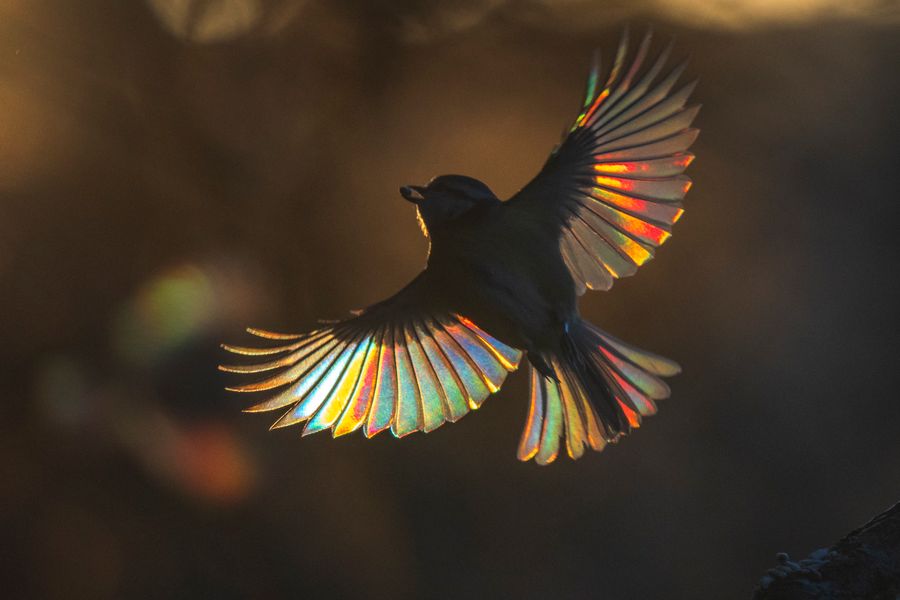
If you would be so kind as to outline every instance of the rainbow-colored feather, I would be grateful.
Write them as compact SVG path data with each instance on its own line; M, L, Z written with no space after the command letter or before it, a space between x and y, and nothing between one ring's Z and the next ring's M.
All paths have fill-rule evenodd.
M278 334L256 329L247 331L264 339L286 341L291 343L259 349L224 345L225 349L237 355L256 356L282 355L277 359L252 365L222 366L220 370L236 373L279 372L261 381L229 389L239 392L258 392L282 388L279 392L245 411L260 412L289 408L271 427L284 427L305 422L304 435L331 428L334 437L360 429L369 437L389 428L397 438L418 431L432 431L447 421L454 422L483 403L486 398L500 388L507 374L518 367L522 353L494 338L465 317L454 314L446 316L426 316L386 323L364 330L355 319L300 335Z
M544 377L531 367L531 393L526 423L519 442L518 459L524 461L532 459L540 465L550 464L558 457L561 442L564 440L568 455L574 459L581 458L586 447L601 452L608 443L616 443L623 433L609 434L583 387L556 359L551 364L558 381ZM677 374L680 370L677 364L667 359L631 346L586 323L593 351L591 359L602 373L616 402L624 413L631 428L640 428L642 417L657 414L655 401L669 397L670 389L661 378Z
M700 106L684 107L697 82L691 82L670 94L686 65L682 63L656 82L670 54L671 45L664 49L648 69L640 73L649 50L652 35L648 33L638 48L629 68L624 71L628 47L628 35L626 30L605 84L600 87L600 56L595 53L583 108L566 138L551 158L565 165L556 169L566 178L565 224L560 241L561 252L582 294L585 289L608 290L615 279L633 275L639 266L653 258L655 249L670 238L672 227L683 214L681 202L692 181L682 173L695 157L687 151L699 132L690 126Z

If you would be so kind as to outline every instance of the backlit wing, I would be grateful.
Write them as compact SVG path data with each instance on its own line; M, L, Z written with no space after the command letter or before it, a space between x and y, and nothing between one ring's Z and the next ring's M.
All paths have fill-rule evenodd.
M561 253L581 294L586 289L609 290L614 279L633 275L637 268L653 257L655 249L670 237L672 228L683 212L681 202L692 182L682 173L695 157L687 151L699 132L690 126L700 106L684 107L696 81L672 91L685 67L683 63L660 77L670 53L671 45L661 52L648 68L644 68L652 35L647 33L627 68L628 34L626 30L606 82L602 86L599 54L595 54L582 111L560 145L556 148L539 174L507 203L511 213L528 222L540 222L558 230Z
M228 352L264 360L254 364L219 367L224 371L244 374L273 373L263 380L228 389L239 392L279 391L247 409L247 413L288 409L271 427L275 428L305 423L303 435L330 428L335 437L361 428L367 437L389 428L398 438L416 431L432 431L447 421L455 422L499 389L508 373L516 369L523 353L498 341L462 315L447 310L429 301L421 276L400 293L352 318L299 335L279 334L250 328L250 333L278 344L260 349L224 345Z

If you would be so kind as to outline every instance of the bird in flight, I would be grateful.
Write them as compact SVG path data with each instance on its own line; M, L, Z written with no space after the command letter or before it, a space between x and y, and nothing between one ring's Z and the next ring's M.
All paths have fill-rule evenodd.
M675 362L625 343L579 317L577 298L588 290L609 290L616 279L633 275L671 235L672 227L683 213L681 201L692 183L683 172L695 156L687 151L699 133L691 124L700 106L685 106L696 82L675 88L686 64L666 69L672 44L648 61L652 35L648 32L630 58L627 30L603 81L599 53L595 53L582 109L537 176L511 198L502 201L481 181L462 175L440 175L424 186L401 186L400 195L416 206L418 219L431 244L426 268L398 293L347 318L301 334L283 334L248 328L249 333L272 341L264 348L223 345L227 351L263 362L219 367L225 371L244 374L270 372L264 379L229 389L240 392L274 391L247 412L285 410L272 428L305 423L303 435L331 428L334 437L361 429L368 438L389 428L396 438L418 431L431 431L478 408L526 358L530 373L530 400L517 458L545 465L555 460L563 443L570 458L578 459L587 448L599 451L641 425L642 418L657 413L656 402L671 393L663 379L681 371Z

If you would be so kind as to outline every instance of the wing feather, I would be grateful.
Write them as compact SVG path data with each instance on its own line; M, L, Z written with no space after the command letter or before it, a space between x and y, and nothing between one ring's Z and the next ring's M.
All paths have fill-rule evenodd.
M432 334L456 373L466 392L469 409L477 409L492 392L479 368L453 337L446 332L440 323L436 323L437 327L433 330Z
M441 386L447 410L447 419L453 423L470 411L464 387L451 363L442 350L430 332L431 328L420 322L416 322L415 328L418 339L434 370L435 375Z
M313 371L325 364L330 364L347 343L337 339L332 339L316 347L313 351L298 358L297 362L285 370L265 380L258 382L234 388L227 388L232 391L247 392L263 391L282 386L297 380L301 376ZM279 408L282 406L274 406L271 408Z
M356 340L348 343L342 343L335 350L339 350L330 364L325 368L319 369L319 365L312 369L312 376L300 381L316 381L313 385L307 387L298 403L277 422L277 427L284 427L302 422L310 418L322 405L337 384L357 346Z
M448 412L446 408L447 401L444 396L444 392L435 374L433 366L424 350L416 333L414 324L408 324L406 328L407 346L418 386L419 396L423 418L423 430L428 433L439 427L447 420Z
M383 328L379 328L376 332L367 348L365 357L360 367L360 373L356 384L348 399L345 407L333 432L335 437L352 432L361 427L364 423L370 407L375 387L381 345L384 332Z
M268 371L297 363L305 356L311 353L332 339L334 335L329 332L321 332L307 338L302 342L284 348L290 348L296 350L281 358L268 362L250 365L219 366L220 370L227 372L248 374ZM238 354L253 355L262 355L268 353L240 352ZM233 347L225 346L226 350L233 351Z
M668 239L682 212L681 202L692 182L683 173L695 156L686 152L697 136L697 130L690 127L700 106L685 106L697 82L689 83L673 91L686 67L685 61L660 78L671 51L671 43L645 68L652 38L650 32L643 38L627 68L628 36L626 31L605 84L601 86L599 53L595 57L589 77L583 109L561 144L556 148L539 175L507 202L511 215L520 215L519 221L543 223L558 235L561 256L572 275L579 295L587 289L608 290L615 279L629 276L654 256L654 250Z
M402 325L397 325L395 329L394 342L394 352L397 380L396 415L391 427L392 433L399 438L422 429L423 420L418 387L415 375L409 355L405 333Z
M251 413L288 408L272 427L277 428L304 423L303 436L330 428L335 437L361 428L368 438L388 428L398 438L417 431L431 432L447 421L456 421L499 389L509 372L517 368L523 353L497 339L470 319L444 307L429 296L421 276L397 295L350 318L304 334L288 335L252 330L256 336L271 340L292 340L290 344L278 346L273 350L226 346L227 351L252 358L282 354L277 358L252 364L222 366L222 370L243 375L274 371L265 379L228 389L243 392L258 392L284 388L246 410Z
M318 409L314 409L315 413L304 428L303 435L307 435L319 431L333 427L351 399L359 381L365 359L372 343L372 338L368 337L356 345L344 370L329 392L327 397Z
M377 383L372 401L371 411L368 418L365 435L370 437L390 427L395 413L395 400L397 396L397 384L396 369L394 363L394 332L392 327L387 325L379 353L379 360L377 372Z
M458 320L443 319L440 321L442 326L465 352L479 371L484 381L492 393L498 391L506 376L507 372L503 365L495 356L484 342L471 330Z

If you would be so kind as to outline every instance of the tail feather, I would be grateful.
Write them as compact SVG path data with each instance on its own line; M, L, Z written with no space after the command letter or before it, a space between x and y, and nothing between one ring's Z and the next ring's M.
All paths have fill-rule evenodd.
M548 464L557 458L563 438L570 458L576 459L582 456L586 447L599 451L641 425L642 418L657 413L655 401L669 397L670 389L662 379L680 372L679 366L671 360L636 348L609 335L585 321L579 321L567 334L559 354L548 358L557 381L540 374L532 365L530 405L525 427L519 444L518 459L525 461L533 459L540 465Z

